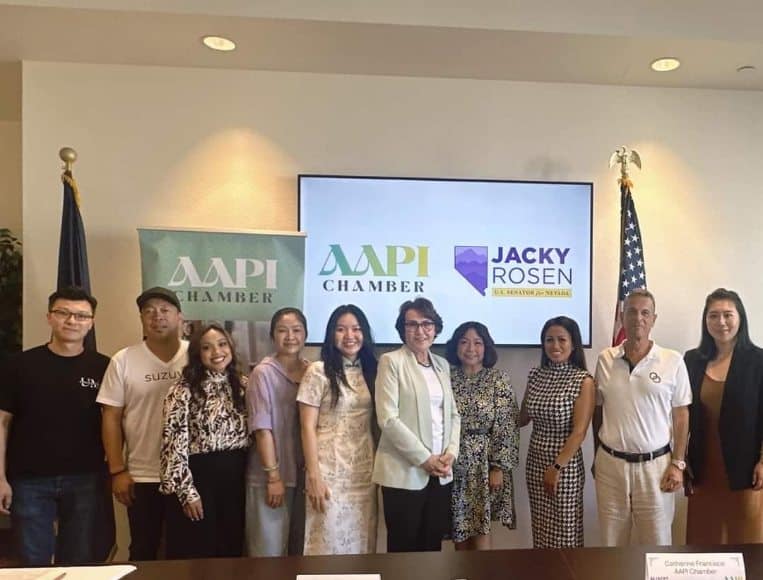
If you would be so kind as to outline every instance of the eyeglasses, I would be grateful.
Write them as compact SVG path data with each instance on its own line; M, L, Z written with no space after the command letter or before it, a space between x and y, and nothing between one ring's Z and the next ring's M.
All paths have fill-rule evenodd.
M54 309L49 311L53 316L55 318L60 321L66 321L72 316L76 322L85 322L93 319L94 315L89 313L81 312L72 312L68 310L64 309Z
M420 322L416 321L407 321L403 324L406 329L414 332L420 328L425 331L431 331L435 327L435 323L430 320L424 320Z

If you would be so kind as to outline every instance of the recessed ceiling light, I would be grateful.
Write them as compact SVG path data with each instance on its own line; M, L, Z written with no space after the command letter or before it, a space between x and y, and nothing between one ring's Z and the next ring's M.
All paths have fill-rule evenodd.
M669 57L664 57L654 60L651 64L652 70L659 72L667 72L672 71L680 67L680 62L677 58Z
M235 43L231 40L227 38L219 36L215 36L209 35L202 38L203 43L209 48L213 50L220 51L233 51L236 47Z

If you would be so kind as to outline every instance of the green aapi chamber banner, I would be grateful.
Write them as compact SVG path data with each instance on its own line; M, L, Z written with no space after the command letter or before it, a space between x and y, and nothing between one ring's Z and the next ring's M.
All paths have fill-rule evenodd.
M272 314L281 307L303 307L304 237L301 233L263 232L232 232L138 228L139 235L143 289L159 286L175 291L181 303L185 324L182 332L187 339L196 327L212 320L224 323L236 342L240 354L247 363L252 364L267 354L270 347L269 324Z

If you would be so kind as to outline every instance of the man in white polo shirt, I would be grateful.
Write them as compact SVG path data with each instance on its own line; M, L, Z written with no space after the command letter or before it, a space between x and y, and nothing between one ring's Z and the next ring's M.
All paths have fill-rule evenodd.
M180 303L175 293L165 288L157 287L144 291L137 299L145 339L116 353L108 366L97 399L103 409L102 429L103 441L112 480L112 491L117 500L127 507L131 538L129 560L153 560L157 558L164 518L165 497L159 493L163 403L169 387L181 377L181 372L187 361L188 343L180 340L179 329L182 323Z
M599 356L596 370L597 406L594 418L594 435L598 444L595 461L595 478L602 543L607 546L621 546L630 544L631 532L635 528L637 542L646 545L671 545L671 527L674 514L674 492L682 489L688 434L688 406L691 402L691 391L687 371L679 352L659 347L648 337L656 319L654 296L648 291L640 288L630 293L624 303L622 318L626 339L621 345L605 349Z

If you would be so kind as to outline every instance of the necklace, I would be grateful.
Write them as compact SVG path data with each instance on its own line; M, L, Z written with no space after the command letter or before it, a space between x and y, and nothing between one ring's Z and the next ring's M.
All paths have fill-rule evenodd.
M427 368L431 367L432 365L431 361L429 360L426 361L428 362L422 362L417 359L417 363L421 366Z

